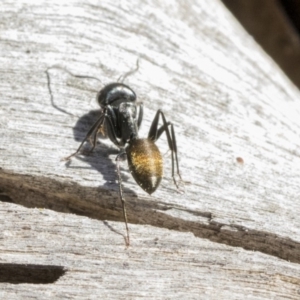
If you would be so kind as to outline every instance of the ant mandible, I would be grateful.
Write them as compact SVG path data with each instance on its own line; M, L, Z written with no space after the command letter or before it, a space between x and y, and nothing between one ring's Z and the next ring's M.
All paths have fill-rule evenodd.
M91 152L95 148L97 141L97 137L100 132L106 134L109 138L121 151L116 157L119 188L119 192L121 200L127 235L126 239L126 246L130 246L130 241L128 223L124 196L123 198L122 181L119 162L125 158L127 158L130 172L137 183L147 194L152 194L158 187L161 181L163 174L163 163L162 156L155 142L159 139L163 132L165 131L169 148L171 151L172 173L173 182L179 191L179 186L175 178L175 162L178 177L182 181L179 169L176 140L173 123L167 121L163 112L159 109L156 113L151 125L147 138L140 138L138 132L142 122L143 116L143 103L136 103L136 93L128 86L119 82L115 82L107 85L97 93L97 101L101 108L101 113L99 118L90 129L76 151L63 160L68 160L72 157L78 154L86 141L90 141L92 145ZM159 126L159 120L161 116L163 125ZM132 73L132 71L127 73L124 77ZM86 76L76 76L81 78Z

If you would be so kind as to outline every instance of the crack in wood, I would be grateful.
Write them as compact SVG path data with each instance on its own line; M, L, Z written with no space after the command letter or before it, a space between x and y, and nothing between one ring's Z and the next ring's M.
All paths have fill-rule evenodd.
M19 284L25 283L38 284L48 284L53 283L66 273L67 270L62 266L48 265L26 264L4 263L0 263L0 282L4 283Z
M212 214L208 212L198 212L175 207L173 208L166 204L147 199L139 199L139 201L128 195L127 202L128 218L130 223L137 224L145 224L177 231L186 232L192 232L196 237L208 239L211 241L235 247L240 247L246 250L257 251L283 259L295 263L300 263L300 243L289 238L266 232L253 229L238 225L230 225L214 221ZM72 183L72 196L65 192L67 185L48 178L22 175L16 175L0 172L1 184L0 189L4 191L11 196L15 203L31 208L36 207L51 209L58 212L73 213L100 220L123 221L123 216L119 199L117 192L104 190L102 194L101 189L97 188L84 187L77 184ZM184 214L190 214L191 218L186 217Z

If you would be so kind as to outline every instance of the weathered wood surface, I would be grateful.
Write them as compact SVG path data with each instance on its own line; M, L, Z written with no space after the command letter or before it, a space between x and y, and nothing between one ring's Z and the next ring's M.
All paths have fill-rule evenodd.
M30 264L33 270L51 265L58 273L65 271L54 284L22 284L0 283L0 299L41 299L66 298L75 299L124 298L242 299L246 296L250 299L299 299L300 292L299 147L300 94L279 69L245 32L219 1L160 2L152 1L142 4L134 0L125 2L99 1L40 1L36 4L29 1L1 1L1 52L0 189L10 197L2 197L0 204L1 221L0 252L3 279L21 265ZM184 195L177 193L170 177L170 156L165 154L165 179L153 196L149 196L136 185L124 162L122 171L132 245L126 249L124 245L124 224L116 181L115 158L118 151L108 140L101 140L93 155L77 157L68 164L59 160L75 150L96 116L95 94L103 86L134 68L138 57L141 61L139 70L124 81L134 89L145 107L145 116L140 135L146 136L156 110L161 108L176 127L181 170L186 182ZM76 74L94 76L102 81L75 78L62 70L50 69L53 102L49 94L45 69L57 64ZM163 154L167 152L166 140L162 139L158 144Z

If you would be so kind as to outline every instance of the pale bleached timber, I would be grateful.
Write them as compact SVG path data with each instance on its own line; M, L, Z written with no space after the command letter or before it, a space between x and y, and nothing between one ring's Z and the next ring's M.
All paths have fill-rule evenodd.
M0 188L8 197L0 203L1 221L0 263L8 270L15 265L59 266L65 271L54 284L22 284L0 283L0 299L100 299L133 299L143 297L157 299L244 299L298 299L300 292L299 147L300 94L276 65L241 27L218 0L181 2L161 1L67 1L38 1L1 1L1 50ZM159 189L151 197L142 191L133 180L124 161L122 171L124 192L126 200L132 245L126 250L124 240L125 229L116 180L115 159L118 151L109 140L101 139L93 155L77 157L67 164L60 159L75 151L97 114L96 94L99 89L135 67L138 58L140 68L124 81L136 91L139 100L145 104L145 115L140 136L146 136L156 110L160 108L175 126L182 177L186 181L184 194L177 193L171 178L170 157L165 137L158 144L165 158L165 176ZM75 74L98 77L101 81L76 78L60 69L50 69L53 102L50 97L45 69L60 66Z

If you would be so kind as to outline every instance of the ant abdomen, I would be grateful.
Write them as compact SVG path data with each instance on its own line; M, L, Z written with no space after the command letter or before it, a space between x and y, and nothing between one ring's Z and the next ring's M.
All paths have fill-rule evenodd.
M145 191L150 194L151 194L156 190L160 183L163 175L163 162L161 154L158 148L152 139L147 138L145 139L135 139L131 140L126 148L126 152L130 171L139 186Z
M134 91L129 87L126 85L122 83L112 83L107 85L102 89L100 91L97 95L97 101L100 106L104 108L105 107L109 105L114 107L118 107L120 103L125 102L135 102L136 100L136 95Z

